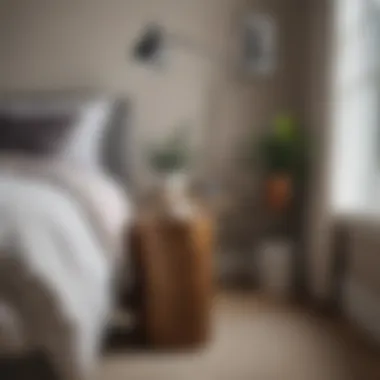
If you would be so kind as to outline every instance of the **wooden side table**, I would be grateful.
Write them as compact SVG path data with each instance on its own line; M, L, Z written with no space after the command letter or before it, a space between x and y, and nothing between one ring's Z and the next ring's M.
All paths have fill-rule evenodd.
M139 295L141 302L141 327L146 342L156 347L170 347L174 348L198 345L206 341L210 331L210 316L212 296L212 269L213 229L212 220L205 215L195 213L190 218L183 220L166 218L157 214L141 216L136 221L132 235L132 254L136 267Z

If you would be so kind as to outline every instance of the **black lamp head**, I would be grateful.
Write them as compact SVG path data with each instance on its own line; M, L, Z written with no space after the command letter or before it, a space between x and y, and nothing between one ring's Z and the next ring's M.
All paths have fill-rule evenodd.
M133 57L138 61L146 63L151 63L157 60L161 54L164 44L164 34L162 29L160 26L151 24L145 30L137 41L133 48Z

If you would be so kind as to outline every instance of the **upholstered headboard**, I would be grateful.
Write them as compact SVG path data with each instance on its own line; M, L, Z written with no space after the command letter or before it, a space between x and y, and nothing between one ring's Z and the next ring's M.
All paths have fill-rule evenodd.
M93 170L103 170L108 172L125 185L129 180L129 169L128 148L129 144L128 131L129 106L127 101L118 97L107 95L97 92L61 91L22 94L11 94L3 95L0 99L0 115L6 115L12 117L34 118L38 117L60 115L69 115L72 124L63 145L56 154L61 158Z

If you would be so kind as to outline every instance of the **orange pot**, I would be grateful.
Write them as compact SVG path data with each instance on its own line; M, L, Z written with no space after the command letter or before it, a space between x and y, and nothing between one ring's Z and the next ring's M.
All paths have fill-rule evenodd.
M271 211L278 212L282 212L289 208L292 199L293 193L293 182L291 176L287 174L282 174L273 174L266 180L266 184L265 188L266 192L266 200L267 204Z

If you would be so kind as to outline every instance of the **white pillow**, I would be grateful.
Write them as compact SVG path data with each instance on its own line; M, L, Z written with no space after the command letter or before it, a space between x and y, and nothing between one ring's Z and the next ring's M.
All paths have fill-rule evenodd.
M103 146L106 131L109 126L113 108L112 103L108 100L94 100L84 104L80 108L76 121L60 154L66 159L74 164L83 166L87 168L98 169L101 167L104 160L103 155L104 151Z

